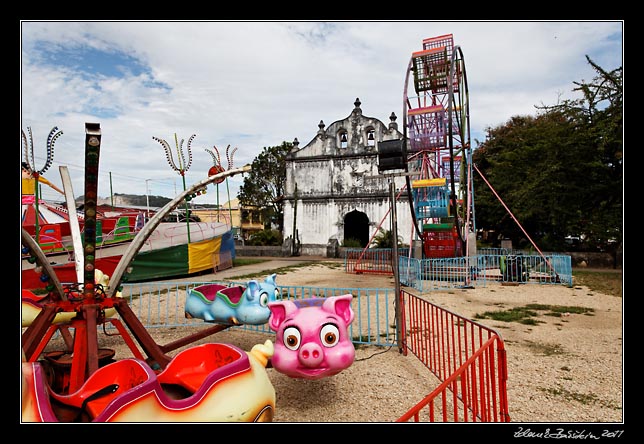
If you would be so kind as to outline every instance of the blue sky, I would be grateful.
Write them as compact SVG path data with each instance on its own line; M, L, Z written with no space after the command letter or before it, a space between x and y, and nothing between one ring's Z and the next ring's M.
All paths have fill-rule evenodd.
M164 139L174 148L174 137L187 141L192 134L192 163L186 173L187 185L202 180L213 163L208 151L217 148L225 160L226 147L237 148L233 160L235 168L251 162L264 148L297 138L303 147L314 137L321 119L328 125L351 114L355 98L360 98L363 114L387 122L394 111L402 128L404 85L411 53L422 49L422 39L451 33L464 55L468 81L473 145L484 138L485 128L499 126L515 115L536 115L536 106L574 97L574 82L593 80L595 73L586 60L586 54L607 71L623 65L623 21L465 21L379 21L375 22L335 21L134 22L21 21L21 130L32 128L37 169L45 164L47 134L56 125L63 133L55 144L53 165L44 176L61 187L58 165L69 167L75 195L83 195L84 135L86 122L99 122L102 130L99 196L109 197L110 192L172 196L183 189L181 177L168 165L162 146L153 137ZM219 203L235 197L243 177L230 178L228 187L219 185ZM216 187L210 186L207 194L195 198L194 203L217 203ZM44 198L58 199L60 195L44 186Z

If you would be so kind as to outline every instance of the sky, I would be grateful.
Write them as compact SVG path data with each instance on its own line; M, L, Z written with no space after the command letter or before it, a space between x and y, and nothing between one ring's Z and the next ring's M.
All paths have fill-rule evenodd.
M101 137L98 195L109 198L112 193L173 197L189 186L204 179L214 162L211 153L218 153L223 166L228 168L227 149L234 169L250 163L263 149L298 139L301 149L315 137L320 120L327 125L350 116L358 97L363 114L388 124L393 111L402 132L404 98L412 93L404 88L412 52L422 50L422 39L449 34L462 51L467 74L472 147L485 139L486 129L500 126L516 115L537 115L538 107L577 97L574 82L591 81L596 75L586 56L607 71L623 66L623 21L167 21L20 21L20 80L21 134L31 128L33 143L26 151L35 158L35 170L43 169L47 160L46 139L55 126L62 132L55 143L51 166L43 176L62 189L59 166L68 166L75 197L84 194L84 155L85 123L100 123ZM236 175L192 200L194 204L221 204L235 198L244 176ZM43 185L43 198L63 201L59 193ZM163 146L157 139L165 140L172 149L174 167L168 162ZM186 160L182 165L176 156L178 142ZM20 158L24 159L24 143L20 138ZM185 170L184 178L175 169Z

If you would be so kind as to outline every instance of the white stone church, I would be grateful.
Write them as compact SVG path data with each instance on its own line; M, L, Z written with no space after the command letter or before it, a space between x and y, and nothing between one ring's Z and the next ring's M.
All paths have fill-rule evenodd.
M298 254L336 257L338 246L343 246L345 239L357 239L362 247L367 246L380 227L385 230L391 230L389 177L378 173L378 142L403 138L399 131L393 111L388 126L376 118L364 116L357 98L353 110L348 117L334 122L327 127L321 120L318 126L319 130L313 139L301 149L296 138L292 151L286 156L286 180L283 211L285 247L294 243L299 246ZM395 177L395 185L398 236L404 244L411 244L413 224L406 192L398 196L405 183L404 177Z

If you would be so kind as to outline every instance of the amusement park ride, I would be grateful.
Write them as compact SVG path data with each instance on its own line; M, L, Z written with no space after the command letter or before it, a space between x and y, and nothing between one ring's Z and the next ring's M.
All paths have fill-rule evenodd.
M415 230L422 242L422 250L424 258L460 257L468 255L469 248L475 245L475 229L469 115L469 103L467 78L463 54L460 47L454 45L452 34L423 39L423 49L412 53L404 85L404 112L403 151L406 155L407 171L414 174L404 176Z
M172 358L169 352L230 327L225 324L218 324L164 346L158 345L130 308L126 300L117 296L126 277L128 266L149 235L169 212L195 192L220 179L248 171L250 166L220 172L197 183L180 194L150 220L132 242L118 264L107 286L96 283L94 226L101 134L99 124L86 123L85 147L85 237L82 249L82 282L67 285L61 282L35 239L23 229L21 238L24 253L29 253L41 269L42 279L48 293L40 311L22 334L22 397L23 401L22 420L26 422L189 421L271 421L273 416L275 393L265 370L273 350L272 343L258 344L248 353L231 345L214 343L185 349ZM107 323L114 326L135 357L112 361L114 351L98 347L97 328ZM60 333L66 345L65 350L42 353L56 332ZM230 390L251 390L252 396L232 396ZM55 319L59 313L70 314L63 323ZM120 318L108 316L110 312L118 314Z
M403 138L399 140L380 141L378 145L378 171L388 176L405 176L405 186L397 193L397 198L406 193L411 211L413 230L409 245L415 240L420 240L422 258L445 258L470 256L475 247L475 229L470 135L468 87L464 60L461 48L454 45L452 34L423 39L423 49L412 53L407 69L404 85L403 110Z
M421 241L423 258L471 258L476 256L476 231L473 180L473 171L477 172L522 231L533 247L539 254L552 275L559 279L558 274L550 260L544 255L487 180L472 162L472 152L470 136L469 92L464 58L461 46L454 45L453 34L423 39L423 49L412 53L404 85L404 127L402 144L402 155L405 173L406 187L415 233ZM520 274L517 270L508 272L512 277ZM512 266L517 267L516 255Z

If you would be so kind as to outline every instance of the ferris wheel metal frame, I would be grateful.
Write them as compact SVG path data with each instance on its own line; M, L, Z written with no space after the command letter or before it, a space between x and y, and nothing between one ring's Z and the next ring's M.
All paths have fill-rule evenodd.
M403 107L403 152L406 157L406 186L415 234L423 241L423 257L450 257L467 256L469 251L470 234L475 232L474 208L469 113L469 92L463 52L460 46L454 46L452 33L423 40L423 50L412 53L407 69L404 86ZM425 185L429 187L441 187L445 195L441 205L423 213L421 207L427 206L428 202L420 200L420 189ZM432 231L424 228L430 226L445 228L448 224L453 224L450 232L453 239L449 241L441 240L432 241ZM435 223L450 219L448 223L421 224L425 219ZM442 243L446 246L432 248L431 242ZM410 80L414 85L410 90Z

